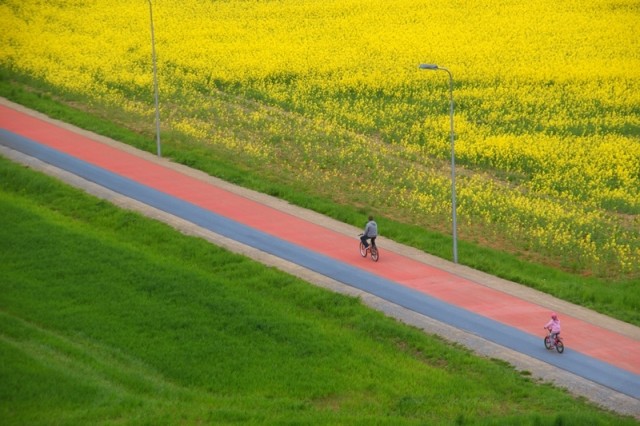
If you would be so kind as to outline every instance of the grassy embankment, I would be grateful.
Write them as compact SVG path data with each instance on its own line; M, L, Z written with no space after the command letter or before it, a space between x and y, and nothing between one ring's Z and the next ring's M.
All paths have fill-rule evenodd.
M113 206L52 179L0 158L0 368L0 418L3 425L100 424L454 424L608 425L637 423L602 411L551 386L536 383L499 361L475 357L465 350L401 324L363 306L357 299L335 294L216 247L200 239L185 236L167 226Z
M630 279L613 283L605 279L568 273L549 266L526 261L513 254L484 247L481 241L477 243L461 240L459 244L459 257L461 263L492 274L527 285L558 297L636 325L640 325L640 279ZM167 131L163 136L163 155L174 160L235 183L285 199L294 204L309 208L349 224L361 226L369 212L376 211L377 207L358 197L338 203L330 198L336 194L327 194L321 183L292 180L283 180L281 176L271 175L268 166L239 162L237 153L226 151L215 146L190 143L189 138L174 131ZM85 98L61 93L39 81L5 72L0 75L0 95L45 113L51 116L148 151L155 152L155 142L152 135L130 130L131 123L129 119L121 116L121 112L90 107L91 102ZM424 228L387 219L383 213L376 216L385 236L443 258L451 258L451 235L432 232ZM231 97L228 102L242 102ZM138 124L135 129L148 127Z

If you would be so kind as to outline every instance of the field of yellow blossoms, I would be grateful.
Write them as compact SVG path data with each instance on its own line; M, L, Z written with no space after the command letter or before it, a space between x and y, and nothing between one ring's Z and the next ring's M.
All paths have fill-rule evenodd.
M419 63L434 63L452 70L454 85L459 237L491 245L495 241L525 256L539 256L571 270L611 278L640 277L640 3L636 0L485 0L218 0L152 1L158 69L162 127L166 145L179 140L227 154L241 164L262 165L271 178L302 181L312 191L329 194L339 201L368 204L379 212L438 230L450 230L449 111L449 81L446 73L418 69ZM152 133L154 112L149 0L1 0L0 9L0 67L39 80L90 105L106 107Z

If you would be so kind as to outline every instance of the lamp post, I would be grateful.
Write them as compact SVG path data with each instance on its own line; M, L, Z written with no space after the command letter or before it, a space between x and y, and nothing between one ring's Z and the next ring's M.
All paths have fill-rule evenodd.
M450 134L451 156L451 173L452 195L452 223L453 245L453 259L454 263L458 264L457 241L457 232L456 195L455 172L455 154L454 131L454 112L453 89L453 80L452 73L447 68L441 67L435 64L420 64L418 69L427 70L434 70L436 71L441 70L447 72L449 76L450 90Z
M151 42L152 46L152 52L153 72L154 84L155 106L155 115L156 137L157 153L158 157L161 157L160 127L159 102L158 86L157 73L157 66L155 48L154 28L153 23L152 4L151 0L148 0L149 5L150 17Z

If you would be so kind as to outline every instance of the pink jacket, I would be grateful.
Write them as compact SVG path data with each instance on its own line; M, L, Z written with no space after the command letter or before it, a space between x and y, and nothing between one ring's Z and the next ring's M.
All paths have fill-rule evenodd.
M548 329L549 328L551 328L551 332L554 333L560 333L561 329L560 322L558 319L554 320L555 319L551 319L544 327Z

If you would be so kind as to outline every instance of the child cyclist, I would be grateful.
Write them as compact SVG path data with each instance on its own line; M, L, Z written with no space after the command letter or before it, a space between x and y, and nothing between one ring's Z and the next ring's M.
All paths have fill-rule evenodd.
M553 348L558 335L560 334L561 330L560 322L556 313L555 312L551 314L551 319L545 324L544 328L548 330L551 334L551 341L552 345L550 349Z

